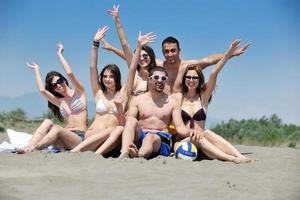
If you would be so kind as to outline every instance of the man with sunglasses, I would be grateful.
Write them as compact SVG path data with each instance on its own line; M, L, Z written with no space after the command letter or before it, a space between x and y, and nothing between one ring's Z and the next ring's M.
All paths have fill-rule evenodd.
M157 64L166 68L168 72L169 76L165 89L165 93L166 92L170 94L173 93L173 89L175 84L181 85L181 83L177 75L178 75L178 71L187 66L192 64L196 65L202 69L215 64L223 57L223 54L214 54L209 56L205 58L193 60L181 60L180 55L180 51L181 51L179 43L177 39L171 36L170 36L166 38L165 38L162 43L162 52L164 56L165 60L164 61L158 60L156 60ZM244 53L247 48L252 44L250 43L249 43L244 46L243 47L238 49L234 52L233 56L238 56Z
M127 157L139 157L150 158L158 155L169 156L170 154L172 144L171 139L172 135L167 131L172 119L179 135L183 137L194 136L197 132L186 127L181 119L180 102L175 97L164 92L164 89L168 79L168 75L166 69L163 67L155 66L150 68L147 82L149 90L148 92L135 97L131 100L122 137L122 146L120 158Z

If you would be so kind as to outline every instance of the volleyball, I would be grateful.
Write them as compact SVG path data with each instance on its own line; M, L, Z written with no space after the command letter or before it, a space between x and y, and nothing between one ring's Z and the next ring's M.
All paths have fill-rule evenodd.
M196 159L197 157L197 149L195 145L193 143L184 141L185 142L180 142L177 146L175 150L175 156L177 159L190 160L192 161Z

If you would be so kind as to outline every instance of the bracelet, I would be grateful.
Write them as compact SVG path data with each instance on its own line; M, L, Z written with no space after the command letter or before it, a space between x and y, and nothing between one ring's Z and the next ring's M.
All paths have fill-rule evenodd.
M93 46L98 47L99 47L99 41L93 41Z

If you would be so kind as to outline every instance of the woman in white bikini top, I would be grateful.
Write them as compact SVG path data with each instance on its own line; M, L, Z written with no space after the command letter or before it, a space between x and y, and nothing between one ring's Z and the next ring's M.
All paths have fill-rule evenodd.
M103 155L115 148L121 138L121 134L123 130L123 125L125 124L124 109L128 101L128 98L132 91L135 74L142 46L143 45L153 41L155 38L154 34L139 35L138 42L138 46L129 68L128 77L127 82L121 87L121 74L118 66L114 64L110 64L104 67L98 77L97 65L99 41L104 38L105 34L108 30L106 26L98 30L94 38L93 44L91 52L92 53L91 58L90 74L91 84L95 102L96 102L96 111L95 118L86 133L86 137L84 141L72 150L73 152L90 150Z

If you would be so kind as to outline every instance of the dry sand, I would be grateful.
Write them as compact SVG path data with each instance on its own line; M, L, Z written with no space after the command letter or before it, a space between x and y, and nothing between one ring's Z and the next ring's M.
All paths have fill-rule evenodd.
M92 199L210 199L221 199L225 200L238 199L264 200L277 199L300 200L300 149L284 148L272 148L249 146L236 146L242 152L251 152L251 157L260 160L254 163L237 165L229 162L222 162L215 160L206 160L198 162L192 162L163 157L159 157L151 160L137 159L106 159L90 152L82 153L68 153L50 154L38 152L21 155L6 153L0 153L0 200L57 200L61 199L72 200L83 199L87 200ZM4 136L0 136L1 143Z

